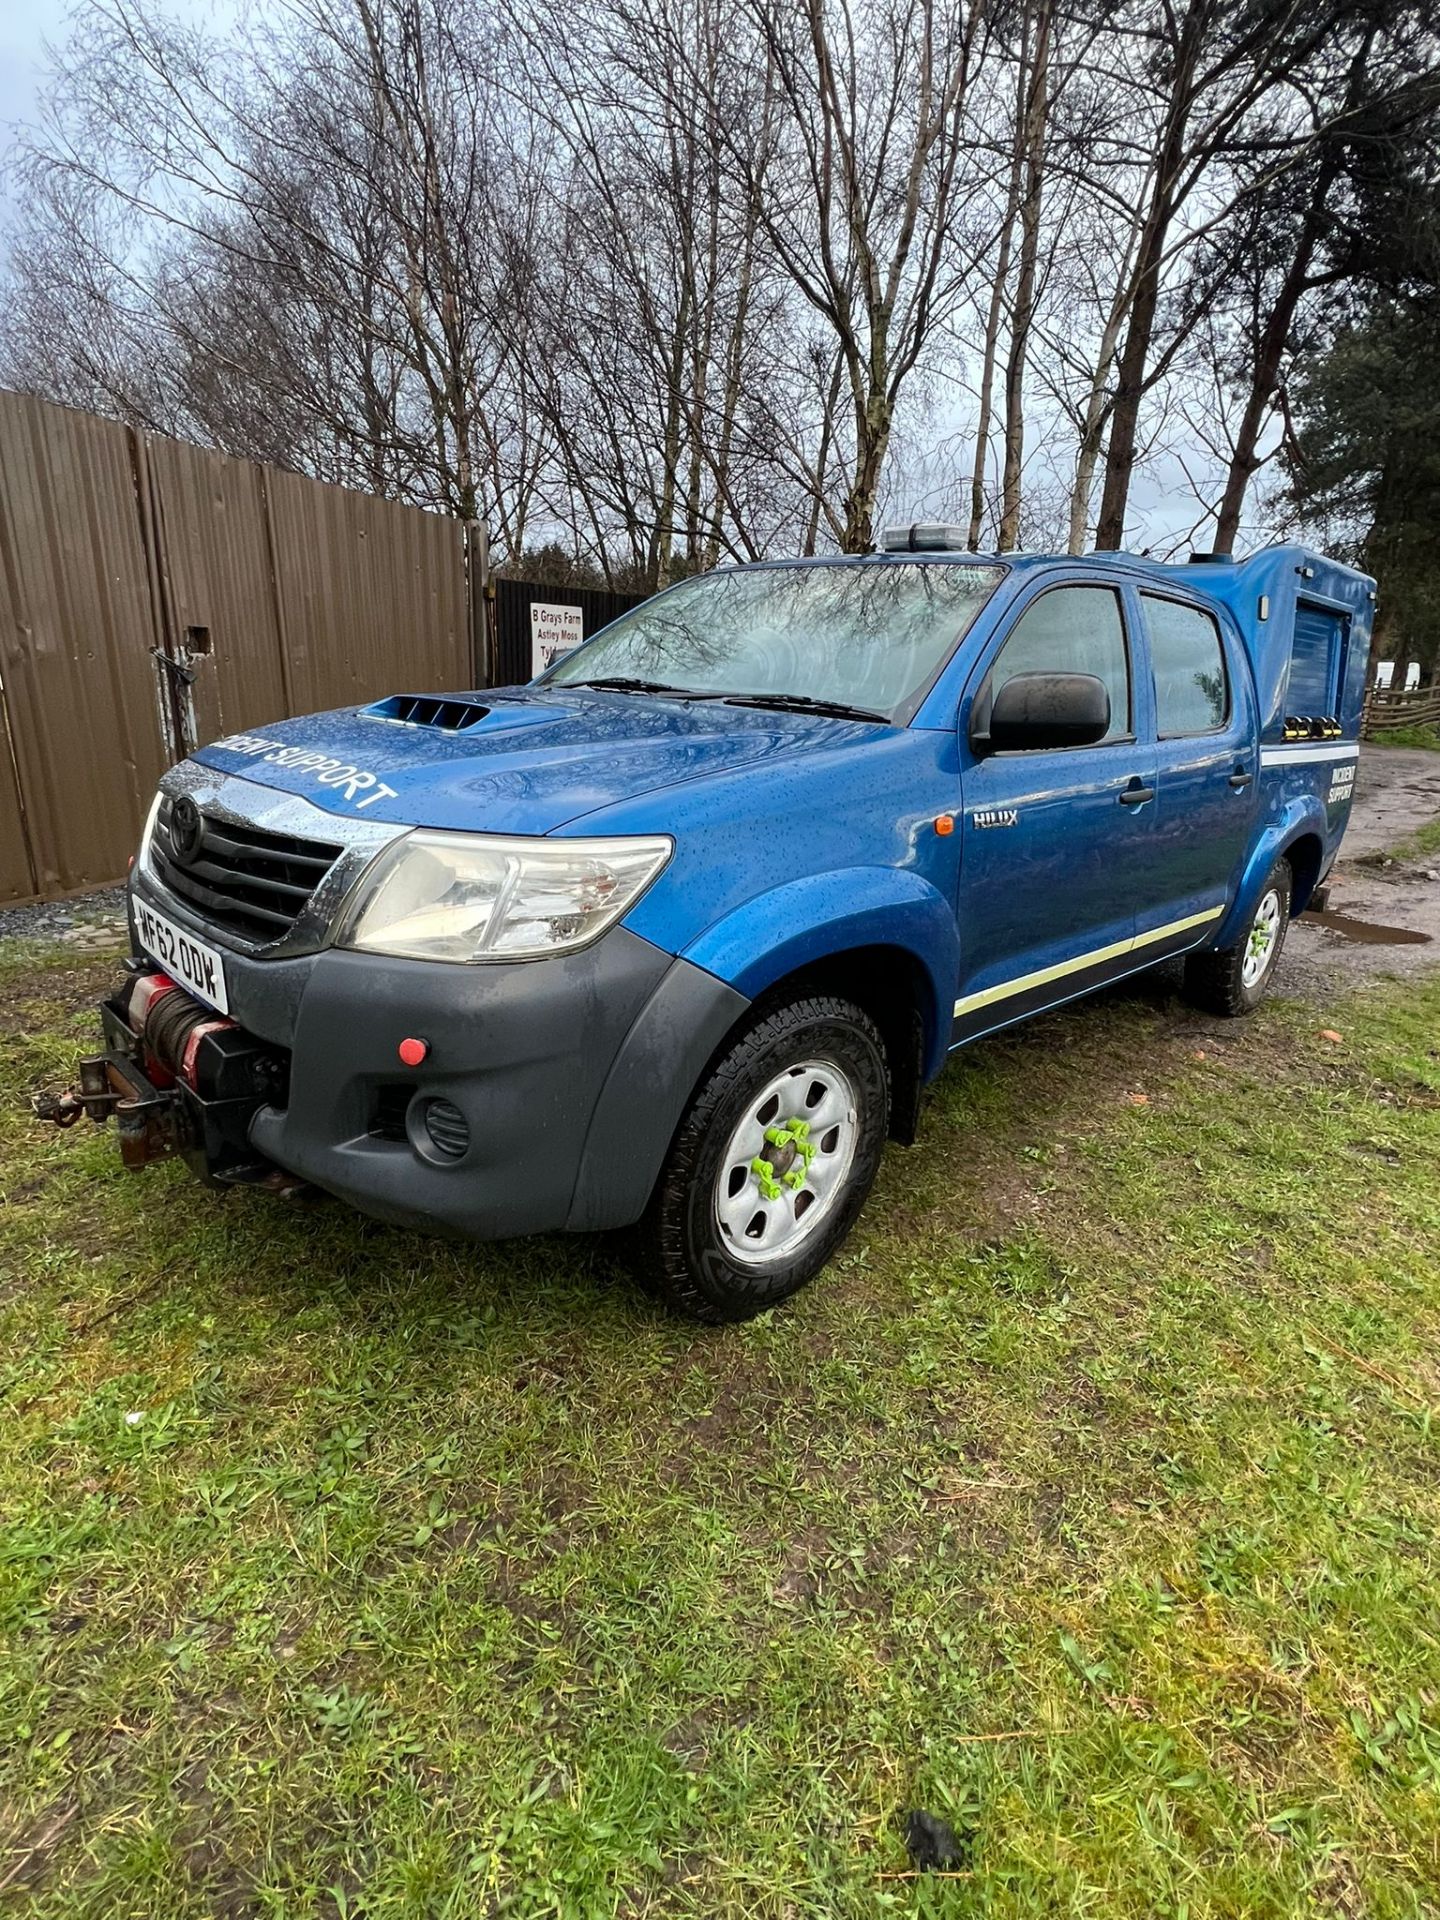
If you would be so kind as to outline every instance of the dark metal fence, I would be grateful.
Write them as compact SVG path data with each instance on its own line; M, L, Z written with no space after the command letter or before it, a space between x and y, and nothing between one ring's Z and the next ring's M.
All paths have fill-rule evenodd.
M492 580L492 617L495 646L494 683L500 686L528 682L548 662L540 650L547 648L560 649L588 637L643 600L645 596L590 588L546 587L501 577Z

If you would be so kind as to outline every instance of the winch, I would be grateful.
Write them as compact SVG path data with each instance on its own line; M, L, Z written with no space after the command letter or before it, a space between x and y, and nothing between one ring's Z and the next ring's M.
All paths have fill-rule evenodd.
M287 1055L247 1033L237 1022L203 1005L152 964L134 963L121 988L100 1008L106 1051L80 1061L76 1089L38 1095L31 1103L38 1118L66 1128L86 1115L97 1124L115 1118L124 1165L135 1170L157 1159L180 1155L201 1176L220 1183L267 1180L278 1172L249 1145L249 1124L260 1105L284 1105L288 1072Z

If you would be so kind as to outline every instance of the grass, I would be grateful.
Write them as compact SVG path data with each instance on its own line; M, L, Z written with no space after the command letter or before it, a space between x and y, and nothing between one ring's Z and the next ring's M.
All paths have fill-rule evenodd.
M178 1168L125 1176L104 1133L39 1134L19 1109L90 1037L83 1005L104 969L26 953L1 976L0 1441L0 1887L34 1916L877 1916L1415 1916L1440 1904L1440 1054L1440 979L1321 1010L1276 1004L1242 1025L1205 1021L1154 984L1075 1008L978 1048L939 1083L918 1148L889 1152L874 1201L836 1267L790 1308L749 1327L708 1334L659 1318L597 1246L557 1239L471 1250L377 1228L344 1211L202 1192ZM961 1878L908 1878L896 1818L917 1805L950 1821L966 1849Z
M1402 840L1386 850L1384 858L1401 862L1421 859L1440 852L1440 819L1435 819L1424 824Z
M1387 730L1377 738L1367 741L1367 748L1377 746L1440 751L1440 730L1432 725L1408 725Z

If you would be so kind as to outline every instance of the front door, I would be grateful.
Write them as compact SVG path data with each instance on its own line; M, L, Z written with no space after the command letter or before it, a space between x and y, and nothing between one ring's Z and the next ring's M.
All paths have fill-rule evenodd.
M1134 969L1137 900L1144 899L1154 866L1155 762L1147 700L1138 700L1137 638L1128 631L1120 587L1078 582L1044 588L1027 601L978 664L960 711L963 815L959 900L961 965L951 1042L970 1038ZM985 753L983 735L989 705L1000 686L1017 672L1084 672L1101 678L1110 694L1110 731L1098 745L1024 752Z

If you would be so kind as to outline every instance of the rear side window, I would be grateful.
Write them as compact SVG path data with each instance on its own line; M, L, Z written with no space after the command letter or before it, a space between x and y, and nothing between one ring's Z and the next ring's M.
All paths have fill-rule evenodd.
M1142 592L1150 641L1157 707L1157 732L1161 738L1212 732L1224 726L1228 712L1228 686L1222 645L1216 620L1201 609Z
M1127 737L1131 731L1129 663L1118 596L1109 586L1062 586L1044 593L1022 613L993 666L988 681L989 701L1009 679L1019 674L1037 672L1073 672L1093 675L1103 680L1110 697L1110 727L1105 740Z

